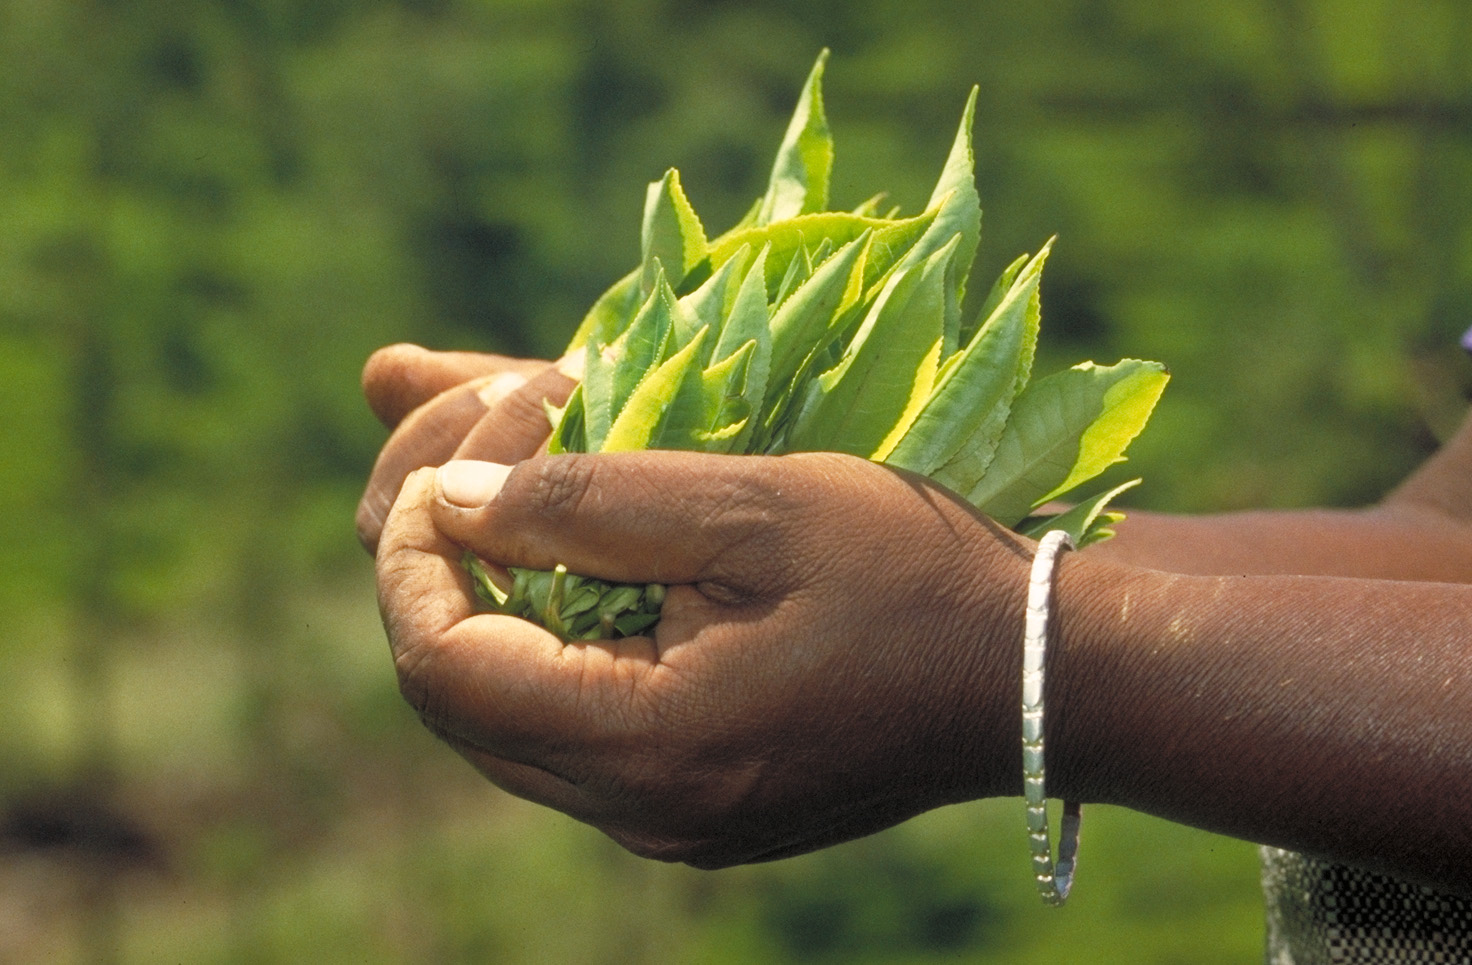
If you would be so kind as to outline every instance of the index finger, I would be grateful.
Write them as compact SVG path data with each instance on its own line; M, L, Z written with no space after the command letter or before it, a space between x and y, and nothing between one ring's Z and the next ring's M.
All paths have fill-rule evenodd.
M512 372L524 380L532 378L551 364L543 360L523 359L491 353L452 351L447 352L433 351L413 344L401 343L378 349L366 361L362 375L362 388L370 408L386 427L393 429L412 411L445 391L475 379Z
M445 391L410 414L392 434L376 460L359 505L356 523L360 540L371 551L376 547L382 525L406 475L419 468L439 465L454 456L515 463L542 448L550 430L543 403L563 404L575 383L556 366L548 366L528 381L510 372L481 378Z

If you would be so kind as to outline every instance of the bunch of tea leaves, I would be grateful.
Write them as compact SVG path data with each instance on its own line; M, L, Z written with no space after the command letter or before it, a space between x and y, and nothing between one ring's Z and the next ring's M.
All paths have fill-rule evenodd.
M880 212L881 195L846 213L826 210L834 150L821 99L826 50L812 69L777 155L766 193L734 228L710 239L673 169L647 189L639 265L597 299L569 346L585 353L584 378L561 409L550 409L552 453L674 449L722 453L844 452L920 473L962 495L983 513L1029 536L1065 528L1081 546L1108 537L1121 517L1106 504L1132 482L1083 499L1062 514L1038 515L1038 510L1120 461L1129 442L1142 430L1168 378L1164 365L1130 358L1106 367L1087 362L1041 378L1030 378L1040 321L1039 284L1052 242L1007 266L966 321L961 310L982 224L971 137L976 93L973 89L938 182L922 213ZM554 571L512 570L509 580L468 556L478 593L493 609L538 621L567 640L643 633L657 621L664 588L614 584Z

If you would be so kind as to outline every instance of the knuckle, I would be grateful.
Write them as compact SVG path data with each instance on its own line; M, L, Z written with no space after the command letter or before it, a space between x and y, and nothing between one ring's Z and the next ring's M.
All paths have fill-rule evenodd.
M400 693L407 703L428 723L432 716L434 690L432 684L433 658L429 648L421 645L415 646L411 645L400 650L394 655L394 664Z
M593 486L596 460L573 457L548 457L539 462L537 472L532 476L530 489L527 493L529 508L537 515L555 523L566 520L574 516ZM513 472L511 480L517 476Z

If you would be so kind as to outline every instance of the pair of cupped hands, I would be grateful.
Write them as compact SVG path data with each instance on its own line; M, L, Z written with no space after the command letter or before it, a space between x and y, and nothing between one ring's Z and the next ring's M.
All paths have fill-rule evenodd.
M547 456L544 399L560 405L576 382L571 366L401 345L379 350L364 369L364 388L372 409L391 430L357 514L360 539L376 554L379 601L402 691L427 726L498 786L595 826L636 854L712 868L800 853L875 831L945 803L1020 792L1020 639L1031 544L981 516L955 495L917 476L836 454L742 457L666 452ZM669 584L661 622L648 636L566 645L542 628L517 618L479 612L461 558L468 548L490 564L568 570L609 580Z

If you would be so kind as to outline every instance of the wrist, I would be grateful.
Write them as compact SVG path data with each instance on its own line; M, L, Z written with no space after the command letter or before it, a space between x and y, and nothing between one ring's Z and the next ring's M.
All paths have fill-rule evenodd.
M1091 558L1087 551L1063 554L1055 568L1045 687L1048 796L1076 801L1109 803L1117 800L1119 748L1113 713L1125 694L1139 692L1127 683L1132 677L1126 634L1132 602L1145 597L1142 585L1148 574L1135 568Z
M968 585L954 612L954 626L940 637L954 642L951 702L956 708L960 746L953 743L948 765L964 783L956 799L971 800L992 797L1017 797L1023 794L1020 713L1024 617L1028 595L1029 571L1035 550L1035 543L999 528L978 541L977 553L967 555L959 564L968 575Z

